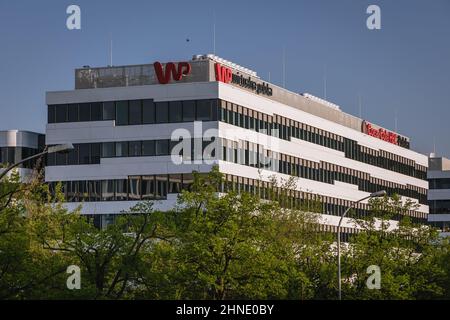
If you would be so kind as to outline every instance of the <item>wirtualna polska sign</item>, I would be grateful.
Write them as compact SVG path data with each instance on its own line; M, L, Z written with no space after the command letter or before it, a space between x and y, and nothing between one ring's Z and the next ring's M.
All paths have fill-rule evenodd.
M216 80L225 83L230 83L235 84L241 87L249 89L259 94L267 95L268 96L272 96L273 92L272 88L268 84L264 82L260 83L254 82L250 76L246 77L233 73L231 69L222 65L218 63L215 63L215 72Z

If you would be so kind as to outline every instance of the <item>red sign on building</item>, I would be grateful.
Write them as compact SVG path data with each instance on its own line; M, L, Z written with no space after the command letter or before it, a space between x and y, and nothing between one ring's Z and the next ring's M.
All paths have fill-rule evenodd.
M180 81L183 76L190 74L191 70L191 65L187 62L178 62L177 65L172 62L167 62L164 69L160 62L155 62L154 67L157 78L160 84L166 84L170 82L171 75L174 81Z
M368 122L364 121L363 124L363 132L369 135L380 139L394 144L398 144L398 135L395 133L386 130L382 128L375 128Z
M232 79L232 71L230 68L223 66L218 63L215 63L215 71L216 81L218 81L226 83L230 83Z

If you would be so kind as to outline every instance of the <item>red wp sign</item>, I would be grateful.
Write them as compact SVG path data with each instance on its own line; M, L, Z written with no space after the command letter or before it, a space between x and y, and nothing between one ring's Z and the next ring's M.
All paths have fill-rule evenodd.
M187 62L179 62L176 64L172 62L165 63L165 69L160 62L155 62L154 65L155 72L157 76L158 82L161 84L166 84L170 82L171 76L174 81L180 81L183 76L190 74L191 70L191 65Z

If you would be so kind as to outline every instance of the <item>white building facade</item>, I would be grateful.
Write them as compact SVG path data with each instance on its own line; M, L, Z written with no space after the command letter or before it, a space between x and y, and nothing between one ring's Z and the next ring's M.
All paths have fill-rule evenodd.
M429 188L428 197L430 209L430 213L428 217L430 224L441 230L441 236L450 236L450 160L443 157L436 157L432 154L429 160L429 168L428 172Z
M203 55L186 62L102 68L85 68L76 70L76 90L47 92L48 120L46 132L46 144L74 143L75 150L66 155L58 154L49 156L46 169L46 180L52 184L61 182L67 201L67 206L72 209L82 203L82 213L93 216L99 225L106 225L118 214L142 200L155 200L155 207L163 210L171 208L175 204L178 192L192 183L192 171L207 173L215 164L224 175L225 182L219 191L224 192L231 189L258 193L264 198L270 180L274 177L280 181L294 177L295 184L290 192L291 204L322 213L323 227L329 231L335 231L339 216L349 205L375 191L385 190L390 194L399 194L403 200L410 199L419 206L407 213L414 222L426 222L428 213L427 196L428 185L426 173L429 158L409 149L409 139L343 112L336 105L307 94L300 95L276 86L259 78L255 72L212 55ZM368 210L367 202L357 205L356 216L363 216ZM353 233L353 224L348 219L344 221L344 232ZM179 151L180 144L187 141L192 148ZM212 152L207 146L216 146Z

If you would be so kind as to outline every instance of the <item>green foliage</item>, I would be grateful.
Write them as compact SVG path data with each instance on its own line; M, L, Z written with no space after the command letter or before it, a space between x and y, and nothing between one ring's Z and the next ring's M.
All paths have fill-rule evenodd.
M37 179L25 184L19 182L17 175L0 181L0 299L300 299L337 299L337 266L335 234L318 232L318 216L312 212L320 212L321 205L319 197L297 205L291 205L288 190L294 187L295 181L290 180L278 185L274 180L269 201L260 199L255 195L247 193L216 193L223 177L216 168L208 175L194 173L194 182L190 191L183 191L178 200L176 208L168 212L154 211L152 202L142 202L104 229L98 229L78 210L69 213L62 204L61 187L57 187L56 196L50 196L48 187ZM395 216L404 216L414 205L409 202L403 204L398 196L371 200L372 214L354 223L360 232L352 236L342 251L343 299L448 299L450 295L450 248L447 240L439 239L434 229L414 224L406 217L396 226L389 225L389 219ZM81 268L81 290L70 290L66 288L67 268L72 264ZM371 290L366 287L367 269L372 264L381 268L381 290Z

